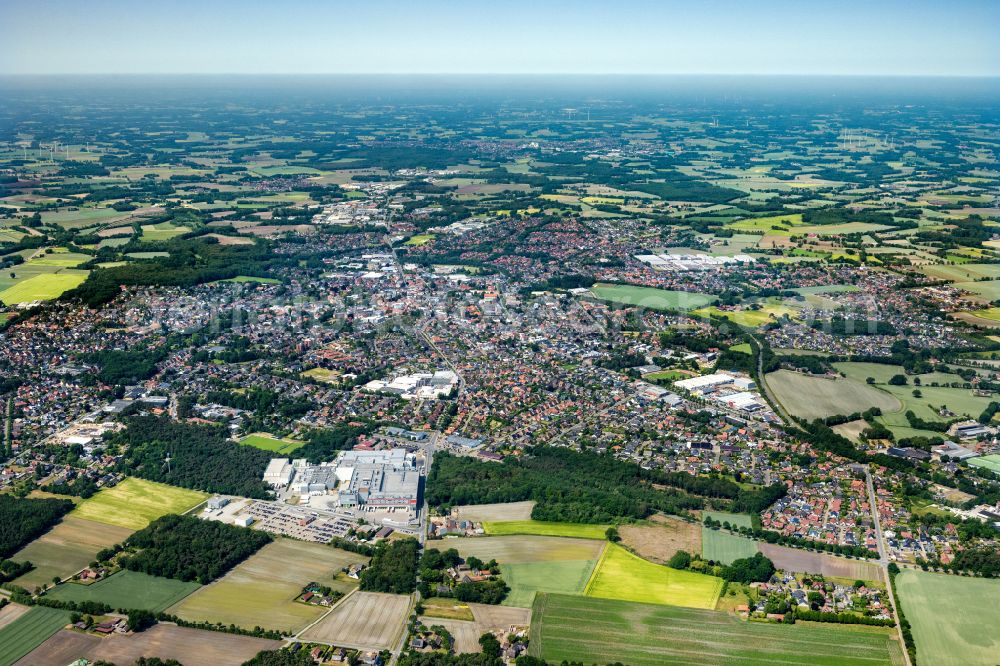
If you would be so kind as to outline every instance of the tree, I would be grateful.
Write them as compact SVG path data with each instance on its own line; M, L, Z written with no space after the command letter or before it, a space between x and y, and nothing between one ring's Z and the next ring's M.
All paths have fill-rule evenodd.
M672 568L681 570L689 568L691 563L692 558L690 554L683 550L678 550L670 559L668 562L668 566Z
M621 539L618 531L616 527L610 527L606 530L605 535L607 540L613 543L618 543Z
M495 658L499 658L501 654L501 645L497 638L491 633L485 633L480 636L479 641L483 654Z
M155 614L150 611L142 609L132 609L128 611L128 624L131 631L136 632L142 632L156 624L157 620Z
M901 374L895 374L888 380L888 384L896 386L901 386L907 384L907 380L905 376Z

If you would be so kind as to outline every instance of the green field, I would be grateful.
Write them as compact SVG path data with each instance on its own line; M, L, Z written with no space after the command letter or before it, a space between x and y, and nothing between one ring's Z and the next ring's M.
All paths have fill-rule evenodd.
M426 244L432 241L436 237L432 234L417 234L408 239L405 243L405 245L412 246L421 246Z
M674 664L714 666L718 664L756 666L860 666L899 665L903 663L902 654L889 629L863 627L859 630L832 625L806 624L789 625L743 621L730 613L553 594L539 594L533 606L530 635L529 654L556 664L563 660L583 660L587 663L625 663L631 666L658 666Z
M175 225L169 222L162 222L157 224L141 225L141 240L150 242L167 240L191 231L190 227Z
M896 589L903 613L911 625L917 649L918 663L939 666L962 666L970 664L994 664L1000 662L1000 607L996 604L1000 596L1000 581L940 574L905 569L896 578Z
M501 605L525 608L531 607L537 592L549 592L567 594L583 594L597 562L593 560L573 560L508 564L501 564L501 576L510 588L510 592Z
M94 601L108 604L114 608L136 608L159 612L165 610L202 586L195 582L186 582L125 570L91 584L65 583L48 592L47 596L58 600L76 602Z
M968 463L974 466L991 470L996 474L1000 474L1000 455L996 454L969 459Z
M794 309L783 305L771 303L762 305L759 309L724 310L714 307L703 308L693 311L691 315L726 318L737 325L747 327L758 327L776 320L785 315L792 317L799 312Z
M77 517L136 530L144 528L155 519L170 513L182 513L196 506L209 497L206 493L180 488L133 477L129 477L114 487L102 490L79 505L69 516Z
M462 557L476 556L485 561L494 558L501 564L502 576L511 590L503 605L529 608L537 591L546 591L575 594L582 593L607 542L576 538L523 535L453 538L428 542L428 547L442 550L456 548Z
M698 573L673 569L647 561L614 544L608 544L587 586L585 594L594 597L710 609L714 608L722 587L723 579Z
M254 433L247 436L240 440L241 444L248 445L256 448L281 454L289 454L302 447L306 442L289 439L278 439L270 436L265 433Z
M735 231L748 232L763 232L766 234L783 234L793 233L795 230L789 231L784 230L802 225L802 214L792 214L790 215L784 215L745 219L728 223L724 226Z
M724 523L727 522L731 525L737 527L752 527L752 517L748 514L723 512L719 511L709 511L707 510L702 512L701 519L708 518Z
M65 271L56 274L36 275L19 282L0 292L0 301L7 305L12 305L40 300L51 300L59 297L65 292L78 286L85 281L89 273L85 271Z
M70 612L37 606L32 608L9 624L0 629L0 666L10 666L29 653L67 624L69 623Z
M780 404L793 415L810 420L836 415L847 415L865 410L875 406L880 407L884 414L900 410L900 402L891 395L862 383L843 378L829 379L786 370L779 370L768 374L765 379Z
M686 311L705 307L716 301L715 296L694 292L673 291L654 288L625 285L618 285L597 283L591 289L591 293L598 299L610 302L647 308L655 310L674 311Z
M758 552L756 541L748 538L732 534L723 530L715 530L702 526L702 555L704 559L724 564L731 564L734 560L751 557Z
M247 283L270 284L281 284L280 280L272 278L249 276L241 276L243 275L232 278L219 281L225 283Z
M702 525L702 557L707 560L728 564L737 559L751 557L758 552L757 543L751 539L730 533L722 529L716 530L708 528ZM751 515L712 511L702 511L702 518L709 517L722 523L726 522L735 527L752 527Z
M938 414L937 407L943 405L956 414L976 418L989 404L993 398L976 396L971 389L945 386L931 386L931 384L949 384L955 382L963 383L962 378L956 374L936 372L907 376L907 385L894 386L887 383L891 376L904 373L901 366L866 363L843 362L834 364L834 368L858 382L864 382L869 376L875 380L875 387L884 394L893 396L901 404L897 409L889 410L883 409L883 414L877 420L891 428L898 437L906 436L910 429L904 412L912 410L918 418L928 421L943 422L948 420ZM914 397L913 389L919 389L921 397ZM920 387L914 383L918 377L920 381Z
M484 522L482 527L489 536L528 535L583 538L588 539L603 540L609 525L599 525L572 523L551 522L530 520L522 520L518 521Z

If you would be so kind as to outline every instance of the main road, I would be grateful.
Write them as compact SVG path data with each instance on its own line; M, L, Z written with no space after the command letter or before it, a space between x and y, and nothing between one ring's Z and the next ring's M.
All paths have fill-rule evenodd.
M901 648L906 666L912 666L903 636L902 631L899 612L888 570L889 560L876 500L876 495L872 477L869 469L865 468L866 485L875 534L880 566L891 604L896 622L898 640Z

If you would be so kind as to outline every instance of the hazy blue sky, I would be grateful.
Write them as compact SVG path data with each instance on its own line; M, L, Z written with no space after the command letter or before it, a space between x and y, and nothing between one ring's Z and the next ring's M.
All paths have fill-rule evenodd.
M1000 0L703 0L489 0L356 0L352 2L301 0L0 0L0 73L417 73L671 73L1000 75Z

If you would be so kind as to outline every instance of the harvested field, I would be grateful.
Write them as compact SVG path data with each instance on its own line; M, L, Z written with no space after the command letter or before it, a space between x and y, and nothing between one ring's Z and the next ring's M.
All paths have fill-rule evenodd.
M684 550L690 553L700 553L702 549L702 528L699 524L687 522L676 518L663 516L654 516L648 525L623 525L618 528L623 544L642 557L651 561L664 564L679 550Z
M455 638L456 653L477 653L482 650L477 640L483 633L497 631L509 631L512 626L525 627L529 626L531 619L531 610L527 608L516 608L479 604L469 604L474 619L470 621L432 617L421 617L422 622L428 626L437 624L445 627Z
M459 518L476 522L489 522L530 520L532 510L535 504L534 500L519 502L492 504L485 504L462 506L455 508Z
M18 663L18 666L37 666L41 664L68 664L81 657L93 661L101 660L118 664L132 664L144 656L156 656L162 659L175 659L187 666L237 666L250 659L262 650L275 650L283 644L279 641L186 628L160 623L142 633L125 635L112 635L105 638L64 630L59 631Z
M255 626L293 632L300 630L325 612L326 608L294 601L309 582L316 582L343 591L353 590L356 584L336 575L342 568L354 563L368 561L366 557L320 544L279 538L266 546L233 569L222 578L190 595L168 610L172 614L189 621L219 621L251 629Z
M601 663L622 662L634 666L661 666L665 664L684 664L688 666L735 664L755 666L874 666L905 663L892 630L872 627L842 628L837 625L796 624L790 625L741 621L731 614L722 612L561 595L539 595L533 608L529 653L553 663L585 657L586 662Z
M10 624L22 615L26 613L30 610L30 607L15 603L9 603L0 610L0 630Z
M455 639L455 653L460 654L466 652L482 652L478 638L489 631L509 631L511 627L527 627L531 622L531 608L511 608L504 606L493 606L485 604L469 604L474 620L441 619L436 617L421 617L421 621L428 627L437 624L448 630Z
M88 565L98 551L121 542L133 533L133 529L82 519L71 513L50 530L12 556L17 561L29 560L37 567L13 582L32 591L37 586L50 583L55 576L69 577Z
M859 441L861 432L868 428L868 423L861 419L844 423L833 426L832 429L838 434L847 438L856 443Z
M494 558L501 563L522 563L548 561L587 560L597 560L606 542L573 538L524 535L511 536L456 538L428 542L429 547L435 547L442 550L455 547L463 557L474 556L487 560Z
M879 390L849 379L829 379L807 375L787 370L779 370L766 375L765 380L777 399L792 415L810 420L836 415L850 414L868 409L874 406L881 408L884 414L899 411L901 403L896 398Z
M758 546L759 550L774 563L776 568L805 573L817 573L827 576L876 581L883 583L883 576L877 564L861 560L843 558L824 553L813 552L760 542Z
M410 596L358 591L351 594L343 600L327 615L303 633L301 637L305 641L313 640L350 648L376 650L391 649L402 634L410 606Z

